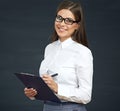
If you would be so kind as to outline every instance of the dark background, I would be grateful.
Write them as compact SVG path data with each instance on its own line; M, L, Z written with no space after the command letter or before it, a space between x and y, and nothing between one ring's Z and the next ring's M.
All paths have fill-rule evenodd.
M43 58L44 50L45 46L49 43L50 36L53 30L53 26L56 8L61 0L0 0L0 111L42 111L42 102L38 101L39 100L34 101L30 101L23 93L23 89L24 87L22 83L15 77L14 72L26 72L38 74L39 65ZM120 17L120 0L81 0L84 7L86 20L86 26L89 43L94 57L94 70L93 93L93 97L91 102L87 106L88 111L120 111L119 103L120 103L120 60L119 61L120 55L120 27L119 29L120 21L119 23Z

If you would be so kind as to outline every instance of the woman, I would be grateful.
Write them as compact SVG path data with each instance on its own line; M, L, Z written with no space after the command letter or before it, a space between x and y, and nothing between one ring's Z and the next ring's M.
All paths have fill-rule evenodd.
M93 66L93 58L87 42L85 29L84 22L83 12L80 4L76 2L68 1L63 1L58 7L56 14L56 16L54 26L55 30L52 37L52 43L47 46L45 50L45 55L44 59L41 64L39 72L40 72L40 75L45 82L53 91L63 102L60 104L48 101L45 102L43 111L86 111L85 104L89 103L91 99L92 87ZM36 89L30 88L25 88L24 91L26 96L30 98L33 98L37 93ZM50 75L54 73L58 73L58 75L54 77L50 77L52 76Z

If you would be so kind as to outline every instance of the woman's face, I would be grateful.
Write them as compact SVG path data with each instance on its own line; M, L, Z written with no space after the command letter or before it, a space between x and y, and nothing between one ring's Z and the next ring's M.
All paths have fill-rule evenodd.
M70 22L75 21L75 18L71 11L67 9L63 9L61 10L57 13L57 16L55 22L55 29L58 35L60 40L63 41L71 37L73 33L77 28L78 30L79 25L75 22L73 22L73 24Z

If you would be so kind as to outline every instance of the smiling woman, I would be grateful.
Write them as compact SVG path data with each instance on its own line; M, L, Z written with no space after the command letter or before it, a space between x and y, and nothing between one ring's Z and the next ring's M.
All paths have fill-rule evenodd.
M61 23L64 19L64 23L66 23L66 20L69 21L70 21L72 22L67 24L68 26L70 25L74 25L76 24L78 28L75 29L77 30L74 30L72 34L72 38L73 40L86 46L87 48L88 46L88 44L86 36L85 23L85 21L82 7L80 3L79 2L75 2L67 1L68 2L61 3L58 7L56 13L57 16L56 17L57 20L55 21L57 22L59 18L59 23L61 18ZM52 41L55 41L59 39L59 36L57 35L56 30L55 30L52 36ZM63 13L65 14L63 15L68 18L66 19L62 16L60 15L58 15L58 14L63 12L63 10L67 11Z
M74 17L74 16L70 10L66 9L64 9L60 10L57 14L57 15L55 23L55 29L59 37L60 41L63 41L70 37L71 37L71 36L75 30L77 30L79 26L78 21L77 23ZM64 19L64 23L63 21Z
M45 101L43 111L86 111L85 104L89 103L91 101L92 87L93 67L93 59L92 54L89 48L88 49L88 45L86 37L86 33L84 25L84 19L82 9L80 3L64 0L58 7L54 24L54 32L52 36L52 43L49 44L45 49L45 54L44 59L41 63L39 71L40 75L45 82L50 88L58 97L62 102L63 103L56 103L49 101ZM32 97L33 98L36 94L37 96L37 91L33 88L25 88L24 91L26 96L30 98ZM49 76L54 73L58 73L58 76L53 77Z

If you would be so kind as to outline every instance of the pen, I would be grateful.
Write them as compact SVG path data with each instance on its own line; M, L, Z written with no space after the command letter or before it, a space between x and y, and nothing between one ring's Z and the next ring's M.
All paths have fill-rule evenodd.
M52 74L51 77L54 77L58 75L58 73L54 73L56 74Z

